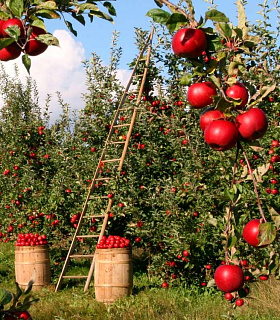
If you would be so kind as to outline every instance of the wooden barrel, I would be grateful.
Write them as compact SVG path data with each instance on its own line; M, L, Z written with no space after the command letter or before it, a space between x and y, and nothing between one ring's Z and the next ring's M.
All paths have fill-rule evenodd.
M50 263L48 246L44 245L38 246L15 246L15 272L16 280L21 288L26 288L32 277L35 281L33 285L32 290L40 290L45 286L50 284L50 277L51 273L50 268Z
M97 249L95 255L94 283L95 291L95 300L109 304L122 297L131 295L132 291L133 283L133 276L132 265L131 248L114 248L112 249Z

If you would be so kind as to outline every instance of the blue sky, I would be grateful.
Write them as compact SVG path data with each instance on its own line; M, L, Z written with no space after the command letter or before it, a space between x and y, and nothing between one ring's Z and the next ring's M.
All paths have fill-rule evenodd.
M91 52L95 52L100 55L104 62L108 62L110 45L111 41L112 33L115 30L120 32L119 44L123 49L123 57L121 61L121 68L125 68L126 66L132 59L136 53L134 43L134 27L140 27L149 30L150 26L150 19L145 15L149 10L157 7L153 0L116 0L113 4L116 9L117 13L114 24L101 19L94 19L93 23L90 23L88 19L85 27L70 19L78 33L76 40L81 42L84 46L87 58L90 56ZM223 12L234 22L236 22L236 6L233 0L215 0L214 3L218 5L218 9ZM246 7L246 12L249 20L254 21L257 19L258 15L256 14L259 9L257 4L263 2L260 0L248 0L248 3ZM195 0L194 2L197 20L201 15L203 16L209 4L202 0ZM66 29L66 27L62 21L57 21L51 20L47 25L51 32L58 28Z

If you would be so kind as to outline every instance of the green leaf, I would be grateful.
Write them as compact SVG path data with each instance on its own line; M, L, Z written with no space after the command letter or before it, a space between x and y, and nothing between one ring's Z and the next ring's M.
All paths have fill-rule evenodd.
M248 28L246 22L246 16L245 9L241 1L242 0L237 0L236 3L238 11L238 28L242 29L243 37L246 37L248 33Z
M235 33L239 39L242 39L243 35L243 33L241 29L239 28L233 28L233 29Z
M83 25L85 26L85 20L83 16L84 15L77 15L74 11L72 14L72 17L78 21Z
M275 225L277 229L280 228L280 216L278 212L273 208L272 207L268 207L269 212Z
M110 2L106 1L103 3L104 8L105 7L106 7L110 15L111 14L112 16L116 16L116 11L112 4Z
M5 29L5 31L9 36L10 37L17 41L20 35L21 31L19 27L20 26L14 25L12 26L11 26Z
M74 29L72 25L69 21L65 20L65 23L70 32L76 36L77 36L77 31L75 30Z
M31 26L35 26L36 27L41 28L46 31L47 31L43 20L39 19L35 19L37 20L33 20L30 24Z
M27 54L24 54L22 57L22 62L26 69L29 74L30 72L31 64L31 60Z
M275 240L276 236L276 230L272 223L268 222L264 223L261 223L259 226L259 236L258 234L259 245L257 246L262 246L270 244Z
M191 83L193 76L192 74L186 74L182 77L181 77L179 81L180 85L189 86Z
M82 3L84 4L77 5L78 11L77 13L82 13L86 10L94 11L98 12L96 11L100 11L98 7L94 4L90 3Z
M11 38L0 38L0 50L6 47L14 42L15 42L15 40Z
M41 3L35 7L35 8L37 12L37 9L55 10L57 9L57 5L55 1L46 1Z
M166 23L168 19L171 15L171 14L164 10L160 9L151 9L151 10L147 12L146 16L147 16L153 19L154 22L164 24Z
M228 241L228 248L230 249L235 246L235 245L237 242L237 237L235 236L233 236L229 238Z
M168 19L166 22L166 25L167 27L170 32L173 32L179 29L181 26L186 24L186 22L188 22L187 18L182 14L178 13L173 13Z
M44 9L36 11L36 15L47 19L60 19L60 15L55 11L51 10Z
M229 20L224 13L221 12L215 9L211 9L205 13L205 20L209 20L217 22L229 22Z
M217 88L221 88L220 82L218 78L214 75L212 75L214 74L210 75L210 78L213 83L214 83Z
M9 9L13 14L14 18L15 17L21 18L23 13L24 7L24 5L23 0L8 0L10 1L6 1L6 4Z
M51 34L42 34L38 36L37 35L36 40L38 40L43 43L48 45L48 46L52 45L55 46L59 46L59 40Z
M95 16L102 19L112 22L113 22L113 21L112 17L105 13L99 10L97 11L91 10L89 14L87 15L91 16Z
M0 289L0 305L5 305L11 302L12 298L12 294L8 291L4 289Z
M224 22L219 22L216 26L218 31L226 38L229 39L232 37L232 29L229 25L228 23Z

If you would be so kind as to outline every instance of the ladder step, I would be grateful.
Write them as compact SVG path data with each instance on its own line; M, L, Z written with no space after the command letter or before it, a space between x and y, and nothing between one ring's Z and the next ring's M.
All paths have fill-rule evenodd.
M117 125L113 125L113 129L114 128L127 127L131 125L132 124L121 124Z
M75 255L70 255L70 258L93 258L94 256L94 254L82 255L83 254L78 255L80 254L73 254Z
M62 276L62 278L75 279L86 279L89 277L87 276Z
M118 159L116 158L114 159L103 160L104 163L115 162L122 160L119 158Z
M95 197L90 196L89 200L90 198L90 200L97 199L108 199L108 196L93 196Z
M105 218L105 215L92 215L88 216L83 216L84 219L99 218Z
M105 181L109 180L113 180L114 179L109 177L106 177L102 178L96 178L95 181L104 181L105 179Z
M111 141L113 142L108 142L108 144L125 144L125 141Z
M99 233L98 235L80 235L76 237L78 238L98 238L99 237Z
M143 77L145 75L143 74L136 74L138 75L134 75L134 77Z

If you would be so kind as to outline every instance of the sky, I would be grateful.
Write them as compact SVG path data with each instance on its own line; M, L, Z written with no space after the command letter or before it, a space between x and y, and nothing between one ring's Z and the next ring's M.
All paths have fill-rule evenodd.
M134 32L134 28L142 28L149 31L151 27L151 20L145 15L149 10L157 7L153 0L119 0L112 2L117 12L117 15L113 24L107 21L101 19L95 18L92 23L87 19L85 27L69 17L69 20L78 33L77 38L70 33L62 20L52 20L46 21L46 26L49 32L53 33L59 40L60 47L50 47L42 54L36 57L32 57L31 75L36 81L42 106L48 94L52 96L51 108L50 108L52 122L56 119L61 111L56 98L56 91L61 92L64 101L70 105L71 109L82 109L84 106L82 98L82 93L86 92L85 81L85 75L82 62L89 58L93 52L97 53L101 58L103 62L107 65L109 61L109 53L112 37L112 33L116 31L120 32L118 46L122 47L123 53L120 63L118 74L121 81L125 85L129 78L130 73L127 66L138 53L135 45ZM214 3L218 5L217 9L223 12L235 23L237 15L235 1L231 0L215 0ZM260 0L248 0L248 4L246 8L247 17L251 22L255 21L258 17L257 13L260 9L257 4L264 2ZM28 75L21 62L21 58L12 61L3 63L6 70L11 76L14 74L14 63L18 65L22 80ZM201 15L203 16L209 5L206 0L193 0L196 13L197 21ZM267 1L271 3L273 0ZM227 4L225 8L225 1Z

